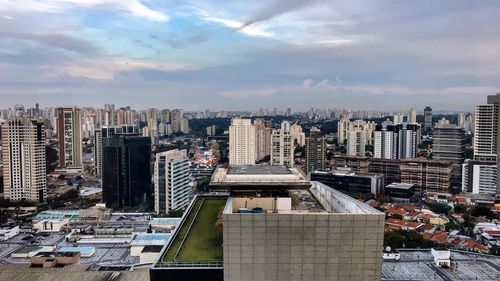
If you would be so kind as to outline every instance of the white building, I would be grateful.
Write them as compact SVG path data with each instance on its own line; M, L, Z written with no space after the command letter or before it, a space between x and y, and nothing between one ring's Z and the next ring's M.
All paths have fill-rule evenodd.
M46 198L46 170L45 147L45 137L43 123L37 120L31 119L24 117L15 117L5 121L2 125L2 145L3 165L4 197L12 201L26 200L36 202L44 202Z
M408 122L413 124L417 123L416 119L417 113L415 109L413 108L411 108L409 112L408 121Z
M365 156L365 147L367 143L366 138L366 134L365 130L361 130L360 128L356 128L348 131L347 136L347 155L354 156Z
M238 117L236 117L231 120L231 124L229 128L229 165L254 165L257 158L256 147L256 133L255 126L251 123L251 119L245 119Z
M281 129L273 130L272 137L272 143L271 156L270 161L272 165L285 165L289 167L294 167L294 139L291 134L290 127L290 123L284 120L281 124Z
M416 158L418 149L418 145L420 141L420 125L405 123L406 124L387 125L386 127L378 126L374 133L374 158L395 159Z
M155 213L167 213L173 210L183 209L189 204L190 200L191 189L189 185L189 164L186 150L179 150L176 149L156 154L155 169L154 168L155 208Z
M477 160L490 160L495 161L497 156L497 147L496 143L497 139L497 133L498 114L497 107L492 104L487 104L485 105L480 105L476 106L475 116L476 114L475 123L474 150L474 158Z
M59 141L59 166L62 168L71 168L82 167L82 148L81 125L81 110L75 107L64 107L56 109L57 115L57 133Z
M477 194L490 194L495 195L497 186L497 167L495 162L489 161L478 161L467 159L462 165L462 190Z
M302 128L299 124L295 123L291 125L290 126L290 132L292 136L294 139L294 144L297 145L304 146L305 144L305 133L304 133Z
M7 228L1 228L0 231L0 241L6 241L20 233L20 229L19 226L13 226L15 227Z
M158 136L158 117L157 119L158 112L156 108L150 108L147 110L147 114L148 134L147 136L152 137L154 137Z

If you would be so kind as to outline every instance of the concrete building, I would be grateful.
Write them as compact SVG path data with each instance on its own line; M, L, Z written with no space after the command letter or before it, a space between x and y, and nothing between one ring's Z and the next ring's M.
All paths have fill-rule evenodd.
M261 119L255 119L253 126L255 127L255 131L256 137L255 135L256 155L256 160L264 159L267 156L271 156L272 140L272 129L269 124L265 120Z
M384 175L382 174L355 172L350 168L336 168L335 170L329 171L319 171L311 172L310 179L327 185L334 189L346 192L349 194L354 194L358 193L365 194L372 194L376 196L384 193Z
M496 132L496 146L497 146L496 150L497 154L496 158L497 162L497 170L499 166L500 167L500 118L500 93L495 94L497 95L492 95L488 96L487 100L488 104L492 104L496 109L496 128L492 129ZM497 198L500 194L500 177L497 177L497 183L496 188L497 186L496 194Z
M305 144L305 134L302 129L302 128L299 124L295 123L291 125L290 126L290 132L294 141L294 145L304 146Z
M186 208L190 201L191 189L189 183L189 160L187 156L187 150L179 150L175 149L155 154L156 156L154 174L155 213L159 214L162 213L168 213L173 210L178 210Z
M198 196L190 205L177 231L167 245L165 251L151 270L151 280L200 280L200 275L205 280L258 280L380 280L382 267L381 251L383 244L384 214L354 199L319 182L310 182L296 169L290 169L283 166L245 166L218 168L215 172L210 187L216 190L225 190L229 196ZM214 245L193 257L186 255L182 247L190 247L190 237L197 237L198 241L205 239L204 245ZM201 221L196 219L201 213L204 217L203 221L213 221L215 225L222 225L222 231L212 228L199 228ZM222 209L221 221L219 222L220 209ZM179 249L180 241L185 241ZM207 243L215 240L219 243Z
M270 161L271 165L284 165L289 167L293 167L295 163L294 158L294 140L291 134L290 127L290 123L286 121L281 122L281 129L273 130L272 135L272 145Z
M56 109L57 123L57 133L59 144L59 166L62 168L82 168L82 148L81 125L81 112L79 108L75 107L63 107Z
M438 161L432 161L421 159L409 159L407 160L402 160L400 168L401 170L401 183L407 183L414 184L429 191L444 192L448 192L451 185L451 176L452 168L450 162Z
M3 188L4 198L14 201L19 201L24 200L36 202L45 202L46 198L46 170L45 147L45 138L43 122L25 117L14 117L4 122L1 129L2 143L3 171Z
M324 170L325 165L326 151L325 138L321 134L321 132L317 127L312 127L309 135L306 139L306 172L309 172L319 170Z
M428 134L428 133L432 132L433 127L432 116L432 109L430 106L426 106L424 110L424 133Z
M348 140L349 132L352 131L361 131L365 133L365 137L364 138L367 144L371 145L373 138L373 132L376 126L375 122L371 121L367 121L359 119L352 121L346 117L344 117L339 120L338 125L338 136L337 136L339 144L344 144Z
M482 161L467 159L462 166L462 190L476 194L489 194L494 196L497 192L497 180L498 176L496 163L492 161Z
M170 113L170 124L171 122L172 130L173 132L177 132L182 131L182 127L183 111L182 109L173 109Z
M151 175L150 171L151 147L151 141L149 137L143 137L132 135L119 134L112 137L103 139L103 174L102 172L103 201L109 206L116 208L122 208L125 206L136 206L145 200L147 196L151 193L150 189Z
M450 124L445 125L437 125L433 131L432 158L436 160L448 161L454 164L462 164L465 158L465 131L457 126Z
M418 145L420 142L420 125L406 123L404 124L388 125L384 127L380 125L376 126L374 133L374 158L395 159L416 158L418 150Z
M235 117L231 120L231 124L229 128L229 161L230 165L254 165L257 157L256 148L256 137L255 126L252 124L251 119L244 119L239 117Z
M417 117L416 119L417 114L416 110L413 108L411 108L409 112L408 118L408 122L414 124L418 123L417 122Z
M356 129L349 130L347 134L347 155L354 156L365 156L365 147L367 144L366 137L366 133L365 131L358 128L354 128Z
M153 138L158 136L158 112L156 108L149 108L147 111L147 117L148 135L145 135Z

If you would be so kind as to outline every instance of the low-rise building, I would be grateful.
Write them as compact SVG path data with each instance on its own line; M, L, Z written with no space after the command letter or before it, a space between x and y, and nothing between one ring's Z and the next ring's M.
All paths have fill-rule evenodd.
M384 189L384 175L382 174L355 172L348 168L337 168L336 170L330 171L317 171L311 172L310 176L312 181L317 181L327 185L338 190L350 193L370 193L376 196L377 195L383 193Z
M15 236L18 234L19 234L20 230L19 226L15 226L11 227L4 227L0 228L0 241L6 241Z

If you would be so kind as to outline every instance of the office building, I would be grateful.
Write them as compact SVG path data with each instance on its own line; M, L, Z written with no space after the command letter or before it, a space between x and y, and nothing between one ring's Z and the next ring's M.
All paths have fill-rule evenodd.
M145 200L147 196L151 193L150 189L151 175L150 171L151 149L151 141L149 137L144 137L133 135L118 134L112 137L102 139L102 154L103 158L102 171L102 175L103 201L109 206L115 208L132 207L136 206Z
M82 148L81 125L81 111L76 107L64 107L56 109L57 123L57 133L59 144L59 166L62 168L78 168L82 167Z
M429 191L442 192L448 192L451 186L452 166L450 162L440 161L432 161L424 159L403 159L400 164L401 178L401 183L407 183L414 184L419 187L421 187Z
M191 189L189 183L189 160L187 156L187 150L179 150L175 149L155 154L156 156L154 171L154 184L155 206L155 211L157 214L164 213L169 213L170 211L184 209L186 208L190 201Z
M450 124L443 125L437 125L433 131L432 158L436 160L448 161L454 164L462 164L465 158L465 131L457 126Z
M416 119L417 114L416 110L413 108L411 108L409 112L408 118L408 122L412 124L416 124L417 122L417 117Z
M433 125L432 116L432 109L430 106L426 106L424 110L424 132L427 134L432 132Z
M4 122L1 127L2 145L4 198L14 201L26 200L41 203L46 201L46 171L45 148L45 136L43 122L25 117L13 117Z
M215 171L209 187L214 190L225 190L229 196L197 196L187 209L187 213L161 255L160 261L151 268L151 280L229 280L233 281L246 280L312 280L370 280L377 281L381 279L382 260L380 252L383 245L384 214L322 183L308 181L298 169L292 169L281 166L229 166ZM192 247L193 242L205 245L194 254L183 250ZM202 227L207 220L209 227ZM190 267L180 265L190 264Z
M404 123L406 124L387 125L385 128L379 125L375 127L374 136L374 158L395 159L416 158L418 150L418 145L420 141L420 125L416 124L412 124Z
M462 164L462 190L476 194L487 194L495 196L497 192L497 179L498 179L496 162L490 161L484 161L468 159Z
M317 127L312 127L309 135L306 139L306 147L305 151L306 157L306 165L305 169L307 173L308 172L320 170L324 170L325 165L326 151L325 138L321 134L321 132Z
M284 165L290 167L294 167L294 140L291 134L290 127L290 123L286 121L282 121L280 129L273 130L272 135L272 145L270 161L271 165Z
M251 119L244 119L239 117L235 117L231 120L231 124L229 128L229 161L230 165L253 165L257 159L257 155L256 150L257 147L256 142L256 127L252 124Z
M342 191L348 194L371 194L375 196L383 194L385 182L383 174L356 172L350 168L344 167L338 167L334 170L330 171L319 171L311 172L311 181L316 181L327 185L334 189Z
M96 175L100 178L102 178L102 138L109 138L119 134L138 135L140 130L138 125L124 124L120 126L104 126L94 132L94 149L95 169Z

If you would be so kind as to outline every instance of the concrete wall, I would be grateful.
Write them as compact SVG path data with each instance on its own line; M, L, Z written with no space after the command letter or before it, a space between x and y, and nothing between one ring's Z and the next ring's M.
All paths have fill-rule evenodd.
M224 225L224 280L238 281L243 280L278 280L282 281L295 280L342 280L379 281L381 276L383 240L384 214L380 213L366 214L278 214L274 213L256 214L227 214L223 215Z

